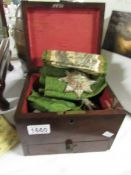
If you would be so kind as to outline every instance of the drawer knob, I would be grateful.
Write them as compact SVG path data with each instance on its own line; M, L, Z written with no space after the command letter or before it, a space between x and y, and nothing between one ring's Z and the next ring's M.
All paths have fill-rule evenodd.
M73 151L74 146L72 140L66 140L65 144L66 146L66 150L69 151Z

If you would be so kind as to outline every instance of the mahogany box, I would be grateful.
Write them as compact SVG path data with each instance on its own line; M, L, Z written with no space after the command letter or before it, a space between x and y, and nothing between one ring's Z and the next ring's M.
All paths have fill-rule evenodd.
M18 130L25 155L51 154L62 153L72 153L96 151L104 151L110 149L125 116L125 112L117 99L108 85L103 92L99 96L99 100L102 104L102 108L98 110L85 111L84 113L79 113L75 114L67 113L62 114L47 112L34 113L29 110L27 99L31 92L33 87L37 82L40 75L38 72L39 68L43 65L41 58L43 51L48 49L63 50L70 50L91 53L100 53L102 31L105 5L104 3L89 3L67 2L40 2L22 1L22 9L27 52L27 65L29 72L20 99L15 116L16 126Z

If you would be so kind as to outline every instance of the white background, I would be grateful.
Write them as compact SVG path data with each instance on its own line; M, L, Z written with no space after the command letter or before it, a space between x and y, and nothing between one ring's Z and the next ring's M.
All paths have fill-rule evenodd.
M0 157L0 175L34 175L38 174L43 175L43 174L48 175L101 175L131 175L131 119L130 115L126 115L125 119L120 129L118 134L112 147L109 151L96 153L69 154L51 155L34 156L30 156L24 157L22 151L21 144L4 155ZM109 64L109 69L107 79L110 85L122 104L126 110L131 112L131 87L130 89L131 81L131 59L121 56L117 54L102 50L102 53L108 58ZM13 72L8 73L7 78L7 84L6 95L12 102L12 110L5 113L6 117L13 123L14 107L16 106L19 95L23 86L24 78L23 80L24 74L22 68L21 63L17 61L13 61L15 68ZM112 10L115 10L131 12L131 0L108 0L106 1L89 1L92 2L106 2L106 7L104 28L103 39L109 20ZM12 97L16 97L13 101Z

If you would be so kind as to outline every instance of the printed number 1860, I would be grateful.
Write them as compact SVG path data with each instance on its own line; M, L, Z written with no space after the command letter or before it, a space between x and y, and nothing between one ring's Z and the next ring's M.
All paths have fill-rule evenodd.
M42 125L28 125L27 127L27 131L29 135L35 135L46 134L50 134L51 132L50 124L46 124Z

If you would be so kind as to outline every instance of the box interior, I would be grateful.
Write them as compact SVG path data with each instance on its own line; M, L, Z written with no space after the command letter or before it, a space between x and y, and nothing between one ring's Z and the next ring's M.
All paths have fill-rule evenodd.
M99 51L101 35L100 33L101 31L101 22L102 18L101 13L101 9L94 7L96 8L83 8L71 7L57 8L53 8L53 6L47 8L46 6L36 7L36 5L34 9L34 7L30 7L26 8L26 12L25 10L27 25L26 23L28 40L29 52L29 57L31 60L33 67L35 64L35 67L39 67L43 65L41 58L42 57L42 53L46 50L66 50L83 52L90 53L98 53Z
M102 93L101 93L96 97L91 99L96 102L94 103L99 103L99 108L100 106L99 110L114 109L121 109L121 106L117 99L109 88L110 87L108 87L104 89ZM38 86L38 83L40 75L39 73L34 73L31 77L29 83L23 103L22 108L22 113L25 113L32 112L29 108L29 104L27 99L28 97L31 93L32 89L33 89Z

